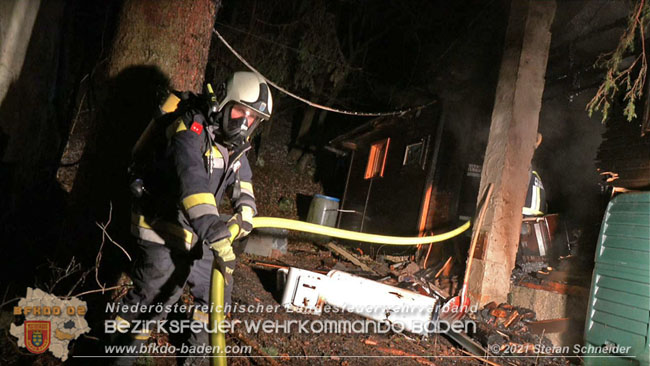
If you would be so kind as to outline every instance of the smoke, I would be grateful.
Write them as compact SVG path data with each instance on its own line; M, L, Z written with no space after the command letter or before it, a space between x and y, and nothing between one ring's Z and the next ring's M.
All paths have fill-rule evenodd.
M601 135L604 129L597 117L589 118L584 108L591 94L586 92L571 99L563 97L567 93L559 93L560 97L544 99L540 117L539 130L543 136L543 142L537 150L533 159L533 167L540 173L547 195L550 213L558 213L570 228L578 228L590 236L596 235L592 232L599 227L603 212L603 201L600 183L601 179L597 172L594 162L598 148L602 140ZM545 94L553 94L555 88L566 88L566 84L548 88Z

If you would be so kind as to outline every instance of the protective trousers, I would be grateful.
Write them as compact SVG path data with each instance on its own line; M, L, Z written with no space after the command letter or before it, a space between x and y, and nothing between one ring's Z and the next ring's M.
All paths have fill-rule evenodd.
M150 332L132 332L134 325L140 321L162 320L167 317L169 309L178 311L179 306L175 306L183 292L184 285L187 283L194 298L194 311L190 313L193 321L199 321L209 325L209 297L211 272L215 253L206 246L198 243L189 251L177 249L139 239L139 254L134 264L131 276L134 286L121 301L116 321L131 326L129 333L123 334L115 343L136 346L134 357L121 357L116 360L115 365L132 365L139 355L143 355L140 351L146 343ZM204 330L199 332L191 332L188 342L191 345L209 344L208 333ZM225 295L225 304L230 304L233 285L232 275L221 270L226 280ZM235 261L220 263L219 268L234 268ZM195 308L204 308L207 306L208 311L202 311ZM154 332L156 322L149 322L153 327Z

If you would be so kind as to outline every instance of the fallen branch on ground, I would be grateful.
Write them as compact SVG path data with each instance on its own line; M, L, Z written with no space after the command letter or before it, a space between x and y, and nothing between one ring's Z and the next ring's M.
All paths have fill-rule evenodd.
M72 296L73 297L78 297L94 293L102 293L102 294L107 291L110 291L124 287L126 285L117 285L119 286L115 286L107 288L103 288L92 290L85 291ZM66 296L69 297L71 296ZM65 298L67 297L62 297Z
M330 242L331 243L327 243L326 247L332 251L348 260L359 267L363 270L375 274L379 275L380 274L356 258L356 256L343 248L335 244Z

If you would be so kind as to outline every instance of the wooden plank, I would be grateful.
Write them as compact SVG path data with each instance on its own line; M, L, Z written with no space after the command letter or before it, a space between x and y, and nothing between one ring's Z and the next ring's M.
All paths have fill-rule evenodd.
M569 318L559 318L555 319L543 320L528 323L527 326L531 333L538 334L561 333L569 330L571 322Z
M519 318L519 314L517 310L514 310L507 319L504 323L504 327L507 328L509 328L511 324L515 322L515 319Z
M541 284L537 284L526 282L520 282L515 285L534 289L547 291L554 292L562 294L582 296L588 296L589 292L589 289L577 286L568 285L560 283L552 282L545 283Z
M440 269L436 274L434 278L437 278L444 272L447 277L450 275L449 270L451 267L448 268L449 264L450 264L453 257L450 256L446 262Z
M333 243L330 242L326 244L327 248L351 262L359 267L363 270L369 272L379 275L379 273L368 266L356 258L356 256L343 248Z

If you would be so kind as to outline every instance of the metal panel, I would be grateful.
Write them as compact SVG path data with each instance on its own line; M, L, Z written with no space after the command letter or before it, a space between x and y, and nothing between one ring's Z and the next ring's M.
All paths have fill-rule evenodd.
M617 213L617 215L609 217L607 222L610 224L616 224L637 225L646 225L647 227L648 221L648 215L643 214L626 212L622 211L622 212Z
M621 289L621 291L614 290L601 287L600 288L597 284L594 299L603 299L621 304L626 305L634 306L639 308L644 309L648 308L648 300L647 296L643 296L633 295Z
M597 347L608 345L631 346L630 351L626 357L593 352L585 354L585 365L610 364L622 364L629 363L643 365L650 363L650 192L619 195L612 200L607 208L601 229L595 261L595 265L585 330L585 344ZM600 356L613 356L605 358L588 357L589 355Z
M602 288L619 289L625 289L625 292L628 293L639 295L644 298L650 293L650 285L637 282L633 282L628 280L613 278L604 276L600 276L597 281L597 285Z
M603 247L600 253L600 257L603 258L603 262L620 264L623 265L633 265L638 268L643 267L647 267L650 263L650 259L647 255L647 252L636 250L623 249L610 247Z
M643 251L647 249L648 245L648 241L644 239L637 238L633 238L626 240L617 240L614 238L605 237L603 240L603 247L616 248L621 248L635 250Z
M647 237L647 231L650 229L646 226L631 225L613 224L608 224L606 228L605 235L612 236L616 236L621 238L621 240L627 240L630 238L643 238Z
M601 311L595 311L592 317L592 321L598 323L602 324L609 327L619 329L631 333L637 334L644 337L647 333L647 323L645 324L627 319L613 314L609 314ZM620 344L617 341L616 344Z
M599 344L605 344L611 339L616 339L620 345L631 346L630 355L636 356L636 358L627 358L631 361L639 365L647 365L647 361L643 362L639 357L638 354L642 353L646 342L646 337L633 334L624 330L617 329L612 327L595 322L594 321L586 331L595 335L587 342L593 346ZM627 359L623 357L609 358L601 358L603 359L587 357L588 355L584 355L585 365L607 365L614 364L617 360ZM604 354L593 353L589 355L604 355Z
M600 264L598 274L604 276L608 276L616 278L620 278L635 281L638 277L643 275L643 271L630 268L622 268L616 265Z
M628 305L625 305L609 301L602 299L596 299L593 306L594 310L602 311L607 313L614 314L618 314L624 317L634 320L647 323L649 320L649 311Z

